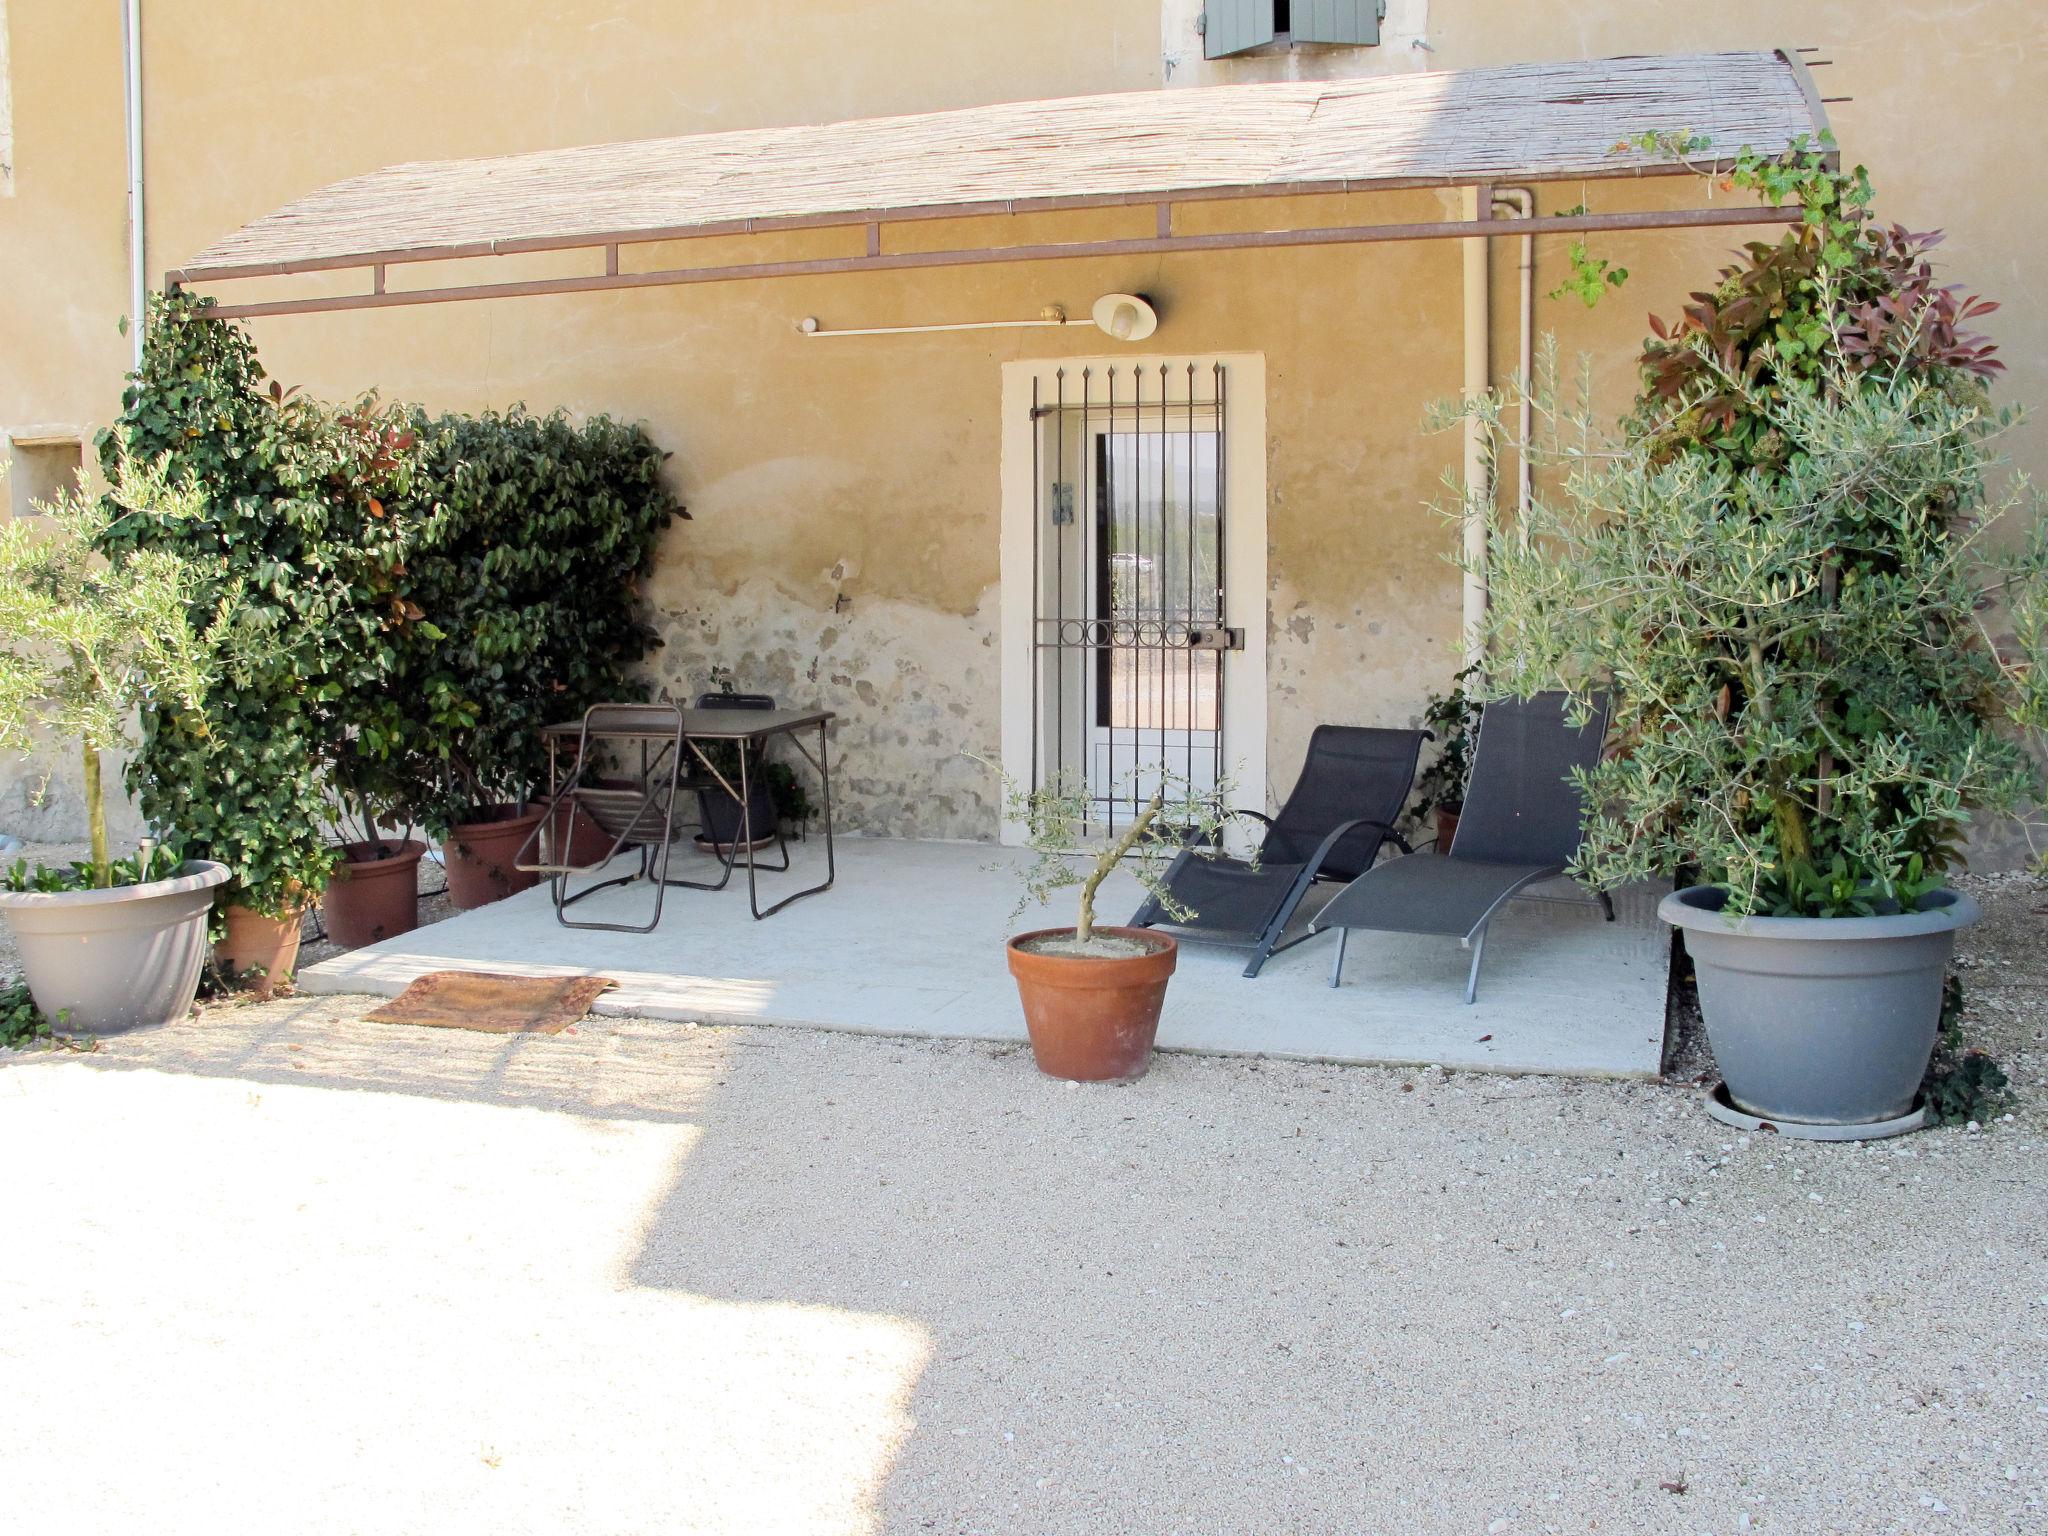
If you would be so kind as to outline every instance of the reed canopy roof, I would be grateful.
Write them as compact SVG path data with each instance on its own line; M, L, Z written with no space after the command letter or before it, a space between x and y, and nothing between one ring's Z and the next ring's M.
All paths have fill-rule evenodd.
M684 236L1124 203L1666 174L1681 170L1666 152L1629 143L1647 134L1705 136L1704 158L1725 162L1744 146L1775 153L1827 126L1805 69L1787 52L1723 52L1522 65L1329 81L1231 85L1022 102L812 126L744 130L489 157L401 164L338 182L263 216L208 246L170 280L193 281L679 238Z

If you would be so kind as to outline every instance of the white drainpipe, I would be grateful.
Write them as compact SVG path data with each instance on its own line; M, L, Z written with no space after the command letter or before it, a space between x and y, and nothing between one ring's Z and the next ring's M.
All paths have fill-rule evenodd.
M1523 383L1519 405L1518 442L1527 446L1533 432L1533 404L1529 392L1533 367L1534 309L1534 231L1524 233L1519 240L1519 333L1518 372ZM1532 500L1532 465L1526 452L1517 452L1517 534L1526 538L1527 513ZM1526 188L1499 188L1494 191L1495 206L1511 209L1516 217L1525 221L1533 219L1535 212L1534 192Z
M146 252L143 140L141 0L123 0L124 84L128 178L128 227L130 263L130 294L129 329L134 365L139 369L142 360L143 330L147 308L148 286Z
M1478 508L1491 498L1493 489L1487 460L1484 428L1478 421L1468 418L1464 424L1463 481L1468 504L1463 526L1464 577L1461 591L1465 663L1470 666L1483 660L1483 627L1489 599L1485 566L1487 525ZM1463 398L1469 406L1491 387L1490 356L1490 241L1483 237L1466 237L1461 242L1463 260L1464 342ZM1493 199L1489 188L1464 188L1465 216L1473 220L1491 220Z
M1490 240L1468 237L1462 241L1464 266L1464 398L1470 403L1491 388ZM1483 662L1483 629L1489 602L1485 518L1469 514L1463 526L1463 549L1466 562L1462 593L1462 615L1466 665ZM1519 238L1519 374L1527 385L1533 369L1534 284L1534 231ZM1494 489L1482 424L1468 418L1464 427L1464 484L1474 507L1492 504ZM1464 214L1472 220L1490 220L1497 210L1507 209L1524 222L1534 218L1534 194L1527 188L1466 189ZM1526 529L1526 513L1532 497L1532 467L1525 453L1517 453L1517 529ZM1533 408L1525 386L1519 408L1518 440L1526 445L1533 429Z

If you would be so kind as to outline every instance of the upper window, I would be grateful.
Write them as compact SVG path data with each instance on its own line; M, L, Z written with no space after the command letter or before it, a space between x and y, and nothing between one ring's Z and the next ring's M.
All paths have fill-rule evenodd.
M1376 45L1380 39L1380 22L1385 11L1384 0L1206 0L1202 22L1205 57L1215 59L1274 45L1311 44Z

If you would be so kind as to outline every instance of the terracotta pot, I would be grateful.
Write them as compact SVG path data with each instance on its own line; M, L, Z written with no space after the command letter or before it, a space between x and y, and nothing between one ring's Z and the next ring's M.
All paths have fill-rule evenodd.
M1441 855L1448 855L1454 842L1462 808L1454 810L1438 806L1433 813L1436 829L1436 852Z
M548 840L548 857L551 862L560 861L576 866L591 866L606 858L612 852L614 840L580 805L564 804L557 807ZM632 780L610 777L600 777L585 782L596 788L629 789L634 787ZM558 855L564 851L567 859L559 859Z
M1141 928L1098 927L1095 933L1128 939L1146 947L1148 953L1121 958L1037 953L1026 947L1035 941L1072 935L1072 928L1034 931L1011 939L1008 946L1009 969L1016 979L1037 1064L1046 1075L1078 1081L1123 1081L1142 1076L1149 1065L1167 984L1177 962L1177 946L1171 937Z
M476 820L452 827L443 849L451 902L459 910L471 910L536 886L539 876L513 868L521 849L546 812L543 804L533 803L481 807Z
M215 961L233 982L253 972L259 973L249 983L254 996L268 999L278 984L288 980L295 970L301 939L302 911L280 918L271 917L239 904L231 904L225 911L226 934L215 946Z
M354 842L341 845L346 861L337 870L322 902L328 937L343 948L355 949L416 928L418 917L418 867L427 847L422 841Z
M578 866L587 866L602 861L611 850L613 839L580 807L569 806L558 809L556 826L553 834L557 847L566 841L567 863Z

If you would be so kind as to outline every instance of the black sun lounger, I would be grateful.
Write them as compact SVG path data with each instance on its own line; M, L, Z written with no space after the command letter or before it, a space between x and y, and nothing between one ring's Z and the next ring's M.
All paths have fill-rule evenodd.
M1193 938L1252 949L1243 975L1254 978L1271 955L1313 935L1306 933L1285 945L1279 939L1302 899L1316 881L1348 881L1372 867L1386 841L1408 851L1394 825L1409 795L1425 731L1322 725L1314 729L1301 773L1277 817L1243 811L1268 826L1256 864L1192 849L1179 853L1164 880L1175 901L1195 914L1184 923L1171 918L1157 898L1149 897L1132 918L1132 926L1165 925Z
M1474 1002L1487 928L1498 909L1530 884L1561 875L1579 847L1583 809L1573 771L1597 764L1606 728L1605 700L1596 700L1593 716L1582 728L1571 723L1565 694L1547 692L1527 701L1504 699L1485 704L1462 812L1448 857L1414 853L1365 871L1319 912L1313 927L1339 930L1339 947L1333 962L1331 986L1339 986L1347 934L1351 928L1453 936L1472 951L1465 1002ZM1609 921L1613 920L1612 904L1603 892L1597 897Z

